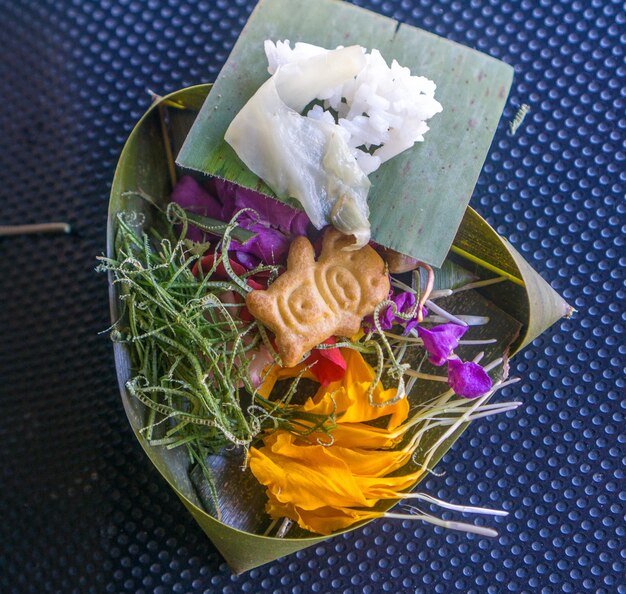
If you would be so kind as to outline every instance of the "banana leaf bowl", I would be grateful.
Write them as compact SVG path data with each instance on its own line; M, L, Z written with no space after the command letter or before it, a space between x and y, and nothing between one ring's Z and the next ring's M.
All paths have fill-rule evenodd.
M509 281L474 291L474 306L485 309L497 323L495 329L505 355L512 356L560 318L569 314L571 309L505 239L501 238L473 209L467 208L448 258L482 279L505 276ZM107 257L114 258L118 215L121 211L132 211L143 215L145 228L149 227L154 216L154 206L137 196L140 191L153 197L163 205L167 203L175 181L180 172L175 166L173 157L180 150L195 119L211 89L211 85L200 85L177 91L165 97L156 99L132 131L120 156L112 186L109 209L107 236ZM221 521L207 508L190 476L190 462L184 451L150 444L141 430L146 424L146 408L128 392L127 385L134 373L127 346L122 342L114 342L114 355L122 401L131 426L145 453L234 571L239 573L323 541L329 537L297 532L282 538L264 536ZM109 278L110 310L114 325L124 324L124 309L120 300L119 288ZM240 499L240 486L232 478L217 486L225 501ZM464 431L464 425L452 435L438 448L428 466L433 467ZM260 510L264 505L262 493L255 496ZM426 396L411 393L410 398L413 403Z

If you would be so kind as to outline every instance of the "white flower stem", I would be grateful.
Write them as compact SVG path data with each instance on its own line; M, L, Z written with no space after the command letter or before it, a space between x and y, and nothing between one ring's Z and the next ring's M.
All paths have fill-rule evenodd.
M436 300L434 299L444 298L452 295L453 293L454 292L450 289L443 289L439 290L435 290L431 292L430 296L430 300Z
M276 538L283 538L287 533L291 527L293 523L293 521L292 520L288 518L284 518L276 534Z
M462 325L473 326L480 326L488 324L490 320L488 316L461 315L454 316L465 323ZM445 323L449 321L449 319L442 316L436 315L430 315L425 319L431 323Z
M404 520L419 520L448 529L453 530L476 534L488 537L495 537L499 535L495 530L461 522L447 521L423 514L404 514L389 512L385 512L382 517Z
M501 510L495 510L486 508L453 504L439 499L427 494L421 493L400 493L397 495L403 499L415 499L434 504L446 509L448 509L465 513L490 515L497 516L507 516L509 512Z
M392 285L395 287L407 292L415 293L415 290L398 279L392 278Z
M482 410L479 412L471 415L469 418L470 422L484 417L502 413L517 409L523 403L519 402L511 402L507 404L506 402L507 406L503 406L496 409L488 410Z
M465 327L468 326L467 322L460 318L448 312L434 303L430 300L426 300L425 304L429 310L442 317L449 321Z
M415 378L433 381L445 382L449 381L447 377L423 373L414 371L410 369L405 370L405 374Z
M496 359L488 364L484 366L484 371L488 372L497 367L503 362L503 358L501 357Z
M447 431L437 441L430 449L425 459L422 463L422 468L428 468L428 465L437 450L446 439L456 431L456 429L464 423L469 421L469 416L479 408L490 396L493 392L493 390L485 395L473 401L471 401L473 405L451 425Z
M508 280L506 277L501 276L490 279L469 283L453 290L452 293L456 293L460 292L479 288L499 283Z

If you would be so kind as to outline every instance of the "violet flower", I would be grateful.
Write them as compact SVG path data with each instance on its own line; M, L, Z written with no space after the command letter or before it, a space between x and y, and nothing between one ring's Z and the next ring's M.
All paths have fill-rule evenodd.
M391 291L387 299L393 301L396 306L396 313L391 305L387 306L383 312L379 315L379 320L380 326L383 331L390 330L394 324L406 324L404 334L408 334L412 327L418 323L417 316L411 320L407 320L398 316L397 313L406 314L410 312L414 309L416 301L415 295L411 292L406 291L395 296ZM367 316L363 322L363 326L366 331L372 331L376 329L373 318L373 316ZM423 316L427 315L427 310L422 308Z
M229 221L232 215L232 208L226 207L214 196L205 190L193 177L187 176L182 176L176 184L171 195L171 201L176 203L182 207L185 211L223 221ZM193 241L199 242L204 240L204 232L190 223L187 234L187 237Z
M249 219L257 220L267 226L271 226L284 234L292 236L306 235L310 221L305 213L279 201L268 197L255 191L215 177L209 183L217 197L224 203L233 205L233 213L242 209L249 208L254 210L259 216L249 215Z
M251 209L255 212L242 212L237 221L240 226L255 233L255 237L244 243L233 240L230 247L231 257L248 268L253 268L260 264L277 264L284 263L293 237L306 234L309 224L309 220L305 213L251 190L221 179L213 178L203 187L192 177L184 176L176 184L171 199L190 212L228 222L235 213L243 209ZM194 241L204 241L204 232L189 224L188 237Z
M292 238L259 222L255 223L245 221L242 215L238 220L238 225L257 234L244 244L232 239L229 250L232 257L251 270L260 264L281 264L285 262Z
M409 313L416 303L415 295L410 292L404 292L397 295L393 295L389 298L395 303L397 312L404 314ZM382 329L387 330L391 329L394 323L401 323L406 321L394 314L393 306L388 306L385 311L380 317L380 321Z
M482 395L489 391L493 385L490 377L481 366L473 362L462 362L458 357L453 357L448 360L448 384L457 395L467 398L474 398Z
M403 331L403 335L407 335L415 328L421 323L419 317L416 315L414 318L408 321L404 321L405 325L405 330ZM421 318L422 320L427 317L428 313L428 309L424 306L422 306L421 311L422 315Z
M424 343L424 347L429 354L429 362L436 366L441 366L445 364L458 344L459 339L467 332L469 327L451 323L438 325L430 329L417 326L417 333Z

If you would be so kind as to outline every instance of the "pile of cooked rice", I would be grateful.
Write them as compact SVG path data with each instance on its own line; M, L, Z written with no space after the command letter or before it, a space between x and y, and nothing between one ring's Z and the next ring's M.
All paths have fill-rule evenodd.
M339 125L345 140L361 169L367 175L378 169L381 164L424 139L424 135L429 129L426 121L444 109L434 97L436 86L434 82L422 76L412 76L408 68L401 66L394 59L389 67L379 51L374 49L369 53L362 47L365 58L365 66L357 76L317 98L321 103L313 106L307 113L307 117ZM295 63L332 50L297 41L292 49L288 40L275 42L267 40L265 44L265 51L268 61L268 71L273 75L280 66Z

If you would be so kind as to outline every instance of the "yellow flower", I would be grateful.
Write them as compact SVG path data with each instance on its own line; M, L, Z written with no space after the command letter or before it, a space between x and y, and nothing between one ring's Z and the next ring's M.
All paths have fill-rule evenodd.
M411 487L422 474L422 470L399 476L388 476L409 462L413 451L410 444L400 449L392 449L403 435L401 424L407 419L410 407L405 397L395 400L396 389L384 389L380 383L374 385L371 395L373 403L378 404L393 401L386 406L371 405L368 397L376 374L357 351L344 349L343 354L348 366L343 379L320 388L317 393L302 406L303 411L325 415L335 414L337 426L332 432L332 445L322 445L315 440L327 436L323 434L311 434L306 441L284 430L274 431L263 439L264 447L250 449L250 467L257 480L266 487L268 497L267 512L274 518L289 517L305 529L322 534L327 534L366 519L382 516L384 512L373 509L381 500L400 499L400 492ZM268 396L277 378L297 375L304 370L296 368L277 370L264 388ZM372 426L367 422L388 416L386 428Z
M321 507L311 511L305 510L291 504L283 504L275 500L272 495L268 493L269 501L265 509L272 518L280 518L287 517L298 523L299 526L309 531L325 535L348 527L358 522L377 518L381 516L380 512L353 508L335 507Z
M346 371L342 379L319 389L315 395L304 404L303 411L326 415L332 413L335 409L337 416L337 423L362 423L386 416L390 416L387 428L392 430L405 420L409 412L409 405L406 398L400 398L397 402L383 406L372 406L369 401L368 393L375 378L374 371L357 351L350 349L342 349L342 353L347 364ZM391 401L396 397L396 388L384 390L380 382L374 387L371 397L374 403L381 404Z

